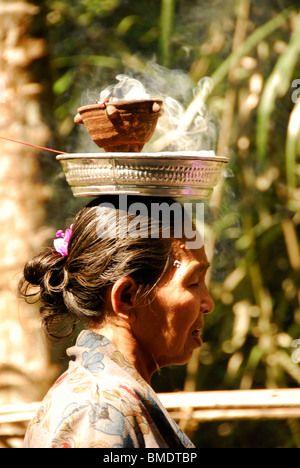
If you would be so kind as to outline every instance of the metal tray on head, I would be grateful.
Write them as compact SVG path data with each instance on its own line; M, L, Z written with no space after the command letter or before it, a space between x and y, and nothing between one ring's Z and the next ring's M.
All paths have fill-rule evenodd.
M67 154L56 156L63 168L67 181L70 186L75 197L95 197L105 194L131 194L149 196L165 196L177 198L209 199L223 172L225 167L229 160L225 157L216 156L213 151L196 151L190 152L136 153L81 153Z

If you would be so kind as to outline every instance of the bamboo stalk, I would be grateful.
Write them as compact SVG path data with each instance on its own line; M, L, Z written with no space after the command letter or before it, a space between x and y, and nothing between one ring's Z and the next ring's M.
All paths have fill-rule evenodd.
M296 65L299 56L300 46L300 28L293 33L291 40L283 54L279 57L275 66L272 72L267 80L263 91L258 109L257 122L257 145L259 161L262 166L265 162L267 151L267 147L271 115L275 107L276 98L284 96L288 92L291 83L292 73ZM294 184L293 178L290 177L290 171L288 171L288 183ZM295 166L295 162L290 170L294 172ZM295 122L293 122L293 126L295 127ZM295 118L299 118L297 114Z
M252 50L256 45L282 25L290 15L293 10L288 8L266 23L255 30L245 41L241 42L239 46L224 60L218 69L211 75L212 83L212 89L213 89L224 80L232 68L236 66L241 58ZM186 125L188 129L195 116L191 111L189 107L185 113L190 116L189 122L186 117ZM191 105L196 109L198 106L196 101L197 97Z
M192 420L198 423L205 422L220 421L231 420L229 421L238 420L269 420L296 419L300 418L300 409L288 408L268 408L264 409L256 408L250 408L243 409L207 410L201 410L203 411L196 410L192 412L191 417ZM175 421L180 421L185 415L181 412L175 411L170 413L172 417Z
M270 20L266 23L255 30L237 49L224 60L220 66L212 75L214 87L221 83L225 78L229 72L232 67L236 65L241 58L246 55L259 43L269 35L281 26L287 19L290 15L293 10L290 8L288 8Z
M167 409L171 409L191 407L195 409L230 409L253 408L296 408L300 409L300 389L259 389L257 390L240 390L218 391L162 393L158 395L161 402Z
M291 220L284 220L282 223L282 227L286 246L289 260L291 267L296 271L300 271L300 253L299 242L296 230L294 225Z
M298 148L298 143L300 131L300 101L295 104L293 111L291 113L288 125L285 154L286 162L286 175L287 185L288 189L293 190L296 188L297 174L297 169L296 160Z
M160 41L160 50L161 64L164 66L168 66L170 62L170 44L174 19L175 4L175 0L162 0L161 5L161 13L160 24L161 28Z
M33 418L41 404L39 403L33 403L29 404L20 404L8 405L0 406L0 424L12 423L19 422L25 422L30 420Z
M191 419L199 422L203 421L224 420L249 419L293 419L300 418L300 389L264 389L260 390L242 390L220 391L189 392L163 393L158 394L159 399L175 420L179 420L187 416ZM26 422L33 418L40 407L41 403L37 402L29 404L21 404L0 406L0 424L16 422Z
M280 389L278 390L245 390L229 391L197 392L180 394L160 394L159 398L175 420L181 420L187 414L186 407L193 408L190 412L190 418L194 421L200 422L222 420L239 420L243 419L252 420L275 419L296 419L300 417L300 391L297 389Z

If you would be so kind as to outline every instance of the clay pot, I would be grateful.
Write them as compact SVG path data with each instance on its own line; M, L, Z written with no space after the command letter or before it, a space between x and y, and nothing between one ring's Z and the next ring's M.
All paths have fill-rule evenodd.
M108 152L140 152L145 144L152 136L155 130L159 116L161 115L162 101L158 99L148 99L150 100L108 102L101 104L90 105L79 108L75 119L75 123L84 124L94 143L99 147Z

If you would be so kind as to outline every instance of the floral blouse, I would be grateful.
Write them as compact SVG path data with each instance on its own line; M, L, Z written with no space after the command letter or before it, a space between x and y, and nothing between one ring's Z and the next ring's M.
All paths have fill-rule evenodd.
M76 345L67 351L69 356L74 356L75 360L70 361L68 370L57 380L44 399L34 419L29 423L24 442L24 448L173 448L180 449L195 447L170 416L152 389L123 355L106 338L91 331L85 330L79 334Z

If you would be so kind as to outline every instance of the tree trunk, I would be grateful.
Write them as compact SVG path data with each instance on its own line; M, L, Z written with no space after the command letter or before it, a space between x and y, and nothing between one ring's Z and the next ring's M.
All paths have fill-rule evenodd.
M49 189L37 181L39 171L38 154L36 150L26 146L5 141L0 139L0 324L0 404L36 401L42 397L49 383L46 376L48 360L47 348L39 327L37 307L27 305L17 297L16 291L23 267L27 260L40 249L45 238L44 217L44 203L49 194ZM39 7L20 0L0 0L0 136L44 146L49 136L48 128L42 121L40 104L41 86L35 82L30 70L33 63L45 54L45 46L43 40L30 36L34 19L39 13Z

